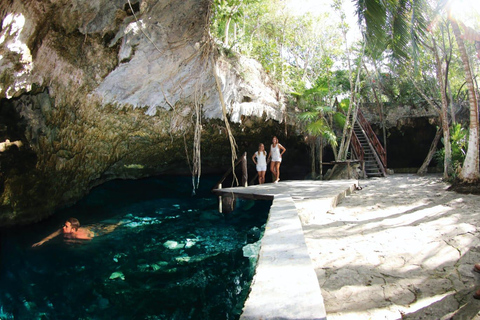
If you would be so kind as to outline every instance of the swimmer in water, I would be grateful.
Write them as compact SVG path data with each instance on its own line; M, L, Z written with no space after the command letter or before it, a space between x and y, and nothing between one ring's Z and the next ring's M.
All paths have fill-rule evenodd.
M59 229L46 237L40 241L32 245L32 247L37 247L42 245L46 242L62 234L63 234L65 239L70 242L74 242L77 240L90 240L97 235L110 233L116 229L122 222L122 221L116 224L94 226L80 227L80 222L75 218L68 218L64 224L61 229ZM94 233L94 229L99 231L95 232Z

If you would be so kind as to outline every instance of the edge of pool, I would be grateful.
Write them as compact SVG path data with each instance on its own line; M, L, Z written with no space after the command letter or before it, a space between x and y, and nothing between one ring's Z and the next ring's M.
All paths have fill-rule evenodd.
M332 185L327 193L319 187L331 185L327 182L322 184L316 181L297 183L289 181L285 183L272 184L242 188L216 189L213 193L220 194L234 194L240 197L263 197L267 196L273 198L264 234L261 240L261 246L258 260L249 293L240 318L242 320L270 319L327 320L321 289L309 255L303 232L301 219L304 223L318 219L325 213L336 206L341 199L352 192L358 184L358 180L349 180ZM306 199L315 200L314 210L310 204L310 210L305 211L300 214L294 199ZM302 186L308 186L309 190L302 193ZM313 188L319 188L318 193L309 189Z

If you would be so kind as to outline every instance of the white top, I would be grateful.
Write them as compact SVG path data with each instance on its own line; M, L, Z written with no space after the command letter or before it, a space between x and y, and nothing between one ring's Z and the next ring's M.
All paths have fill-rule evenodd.
M280 150L279 145L281 145L277 143L276 147L273 147L273 145L271 145L271 155L272 161L277 162L281 161L282 159L280 154Z
M266 152L260 153L258 151L254 153L257 159L257 165L262 166L266 166Z

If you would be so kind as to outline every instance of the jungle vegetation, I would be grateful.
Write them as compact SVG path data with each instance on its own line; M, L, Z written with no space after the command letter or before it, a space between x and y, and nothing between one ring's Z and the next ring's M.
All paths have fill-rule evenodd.
M347 160L352 124L357 109L363 102L377 105L383 129L382 141L386 142L384 105L428 104L438 111L438 130L435 140L442 142L444 148L435 154L435 147L431 149L419 173L426 173L426 165L435 157L441 157L445 179L457 178L468 184L480 180L479 166L478 77L480 69L480 14L474 0L328 0L321 6L312 6L308 12L300 10L315 1L305 1L304 5L297 1L275 0L214 0L211 33L228 54L241 54L258 60L269 75L286 95L289 116L303 132L312 150L312 173L321 168L322 152L325 146L332 147L336 160ZM469 119L459 122L457 115L462 108L469 110ZM354 19L350 13L352 3L354 11Z

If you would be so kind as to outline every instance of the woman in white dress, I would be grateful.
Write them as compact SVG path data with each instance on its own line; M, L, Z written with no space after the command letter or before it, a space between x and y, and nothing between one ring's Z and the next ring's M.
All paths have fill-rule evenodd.
M259 184L263 184L265 181L265 176L267 165L266 158L267 154L265 150L264 145L265 144L261 143L260 142L258 150L252 157L253 162L255 163L257 172L258 172L258 178Z
M277 136L273 136L272 144L270 150L267 161L271 159L270 169L275 179L274 183L278 183L280 179L280 165L282 160L282 156L285 152L286 150L278 141Z

